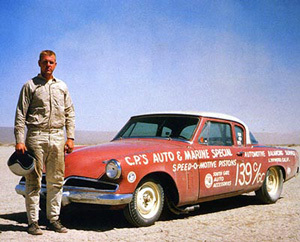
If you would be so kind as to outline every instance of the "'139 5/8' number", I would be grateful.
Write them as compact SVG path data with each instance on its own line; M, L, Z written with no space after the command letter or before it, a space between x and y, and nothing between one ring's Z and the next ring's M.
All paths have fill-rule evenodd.
M235 185L239 185L238 184L242 186L245 185L249 185L251 182L252 180L252 186L255 182L259 183L262 183L264 179L265 173L260 173L261 165L260 163L259 166L257 162L253 163L253 165L249 162L245 163L240 163L238 166L237 164L236 177ZM253 178L254 176L254 180Z

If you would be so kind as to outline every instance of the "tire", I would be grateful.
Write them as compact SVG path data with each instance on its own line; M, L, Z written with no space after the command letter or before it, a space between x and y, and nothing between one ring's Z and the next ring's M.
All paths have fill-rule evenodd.
M140 184L134 192L132 201L130 202L124 210L124 215L128 222L137 227L149 226L154 224L159 218L162 212L164 204L164 191L161 185L155 180L151 179L147 179Z
M266 176L261 188L255 192L258 199L262 202L266 204L271 204L276 202L279 198L281 194L283 187L283 174L281 169L277 167L270 167L267 172Z

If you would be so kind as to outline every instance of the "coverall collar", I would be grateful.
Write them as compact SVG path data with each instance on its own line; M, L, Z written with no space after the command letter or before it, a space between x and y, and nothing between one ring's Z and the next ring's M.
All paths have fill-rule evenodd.
M38 77L47 83L47 82L51 83L52 82L57 82L57 80L53 75L53 78L47 81L39 72Z

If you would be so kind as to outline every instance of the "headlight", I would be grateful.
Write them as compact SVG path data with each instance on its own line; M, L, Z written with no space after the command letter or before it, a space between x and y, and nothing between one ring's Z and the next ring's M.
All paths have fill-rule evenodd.
M117 160L111 159L113 160L109 160L106 165L106 173L107 177L111 178L112 179L118 179L121 175L121 168L120 164Z

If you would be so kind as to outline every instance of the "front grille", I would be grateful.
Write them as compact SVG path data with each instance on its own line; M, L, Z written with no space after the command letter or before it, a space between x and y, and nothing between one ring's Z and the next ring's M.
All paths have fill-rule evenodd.
M71 177L66 179L64 186L76 187L85 188L90 188L100 190L116 190L117 188L117 184L115 184L107 182L100 181L95 179L91 179L79 177Z
M97 179L94 179L82 177L69 177L65 179L65 183L64 186L65 188L68 187L68 189L77 188L85 188L99 190L109 191L113 191L117 190L118 186L118 184L113 183L105 181L101 181ZM46 187L46 176L47 175L43 174L42 179L42 187ZM20 181L20 184L25 184L25 179L23 176Z

